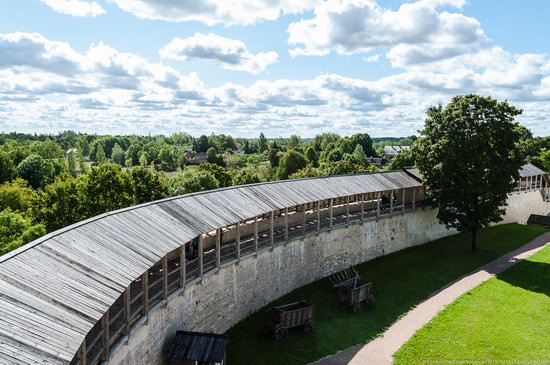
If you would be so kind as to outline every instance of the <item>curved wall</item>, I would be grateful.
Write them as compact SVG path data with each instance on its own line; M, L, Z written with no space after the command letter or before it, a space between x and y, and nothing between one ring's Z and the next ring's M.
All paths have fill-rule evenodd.
M229 263L205 275L202 280L188 283L185 289L175 293L164 302L151 309L148 317L140 319L144 324L134 326L131 332L110 354L109 364L166 364L165 353L176 330L204 331L221 333L259 309L288 292L345 268L352 264L358 264L380 256L455 233L437 222L435 209L422 208L408 213L396 214L391 218L356 223L299 239L243 257L239 262Z

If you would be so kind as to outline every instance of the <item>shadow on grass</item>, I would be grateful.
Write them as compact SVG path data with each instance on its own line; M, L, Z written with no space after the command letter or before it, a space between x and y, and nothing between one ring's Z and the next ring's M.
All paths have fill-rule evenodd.
M282 297L241 322L228 331L231 341L228 351L228 364L302 364L314 361L360 343L368 342L381 333L401 316L439 289L447 284L530 241L545 231L541 228L510 224L483 229L480 235L481 249L476 252L470 252L469 234L459 234L397 252L356 266L361 276L373 282L376 304L354 314L349 310L343 310L338 306L334 289L326 278L300 288ZM288 338L275 342L264 330L264 325L270 315L270 307L291 302L303 300L316 304L316 332L306 335L300 328L292 329Z
M544 294L550 297L550 264L526 260L514 267L514 270L506 271L504 273L497 275L498 279L525 290Z

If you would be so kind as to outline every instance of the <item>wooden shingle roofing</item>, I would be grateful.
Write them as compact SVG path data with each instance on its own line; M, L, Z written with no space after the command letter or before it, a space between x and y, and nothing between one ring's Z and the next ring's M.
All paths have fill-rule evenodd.
M103 214L51 233L0 258L0 364L32 364L36 363L67 364L73 359L86 335L130 284L167 254L201 234L278 209L321 200L364 193L419 187L420 183L402 171L383 173L351 175L256 184L185 195Z

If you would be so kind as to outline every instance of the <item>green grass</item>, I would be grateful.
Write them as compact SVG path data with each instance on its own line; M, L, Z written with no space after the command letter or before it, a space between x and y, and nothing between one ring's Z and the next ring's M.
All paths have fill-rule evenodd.
M450 305L419 331L399 350L395 357L395 363L400 365L409 364L444 363L459 362L464 364L475 363L491 364L496 363L513 363L546 364L550 362L550 247L546 247L542 251L466 293Z
M480 234L481 249L473 254L470 250L470 235L461 234L445 238L370 261L356 267L362 276L373 281L376 304L355 314L347 310L340 309L336 302L336 295L328 280L324 279L298 289L288 294L244 320L228 331L231 341L228 350L228 364L305 364L359 343L367 343L382 332L402 315L434 292L450 282L526 243L546 230L537 227L509 224L483 229ZM292 329L288 338L276 342L263 331L265 322L270 316L269 310L274 305L296 301L304 299L316 305L316 331L306 336L300 328Z

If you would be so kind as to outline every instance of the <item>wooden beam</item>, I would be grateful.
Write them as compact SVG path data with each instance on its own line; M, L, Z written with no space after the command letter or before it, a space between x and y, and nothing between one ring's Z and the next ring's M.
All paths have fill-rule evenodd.
M167 256L164 256L162 260L162 269L163 273L162 288L162 299L166 300L167 299L168 291L168 261Z
M110 348L109 343L109 311L106 311L101 320L102 329L103 333L102 338L102 345L103 349L101 357L102 362L103 361L107 361L109 357L109 352Z
M254 252L257 253L258 251L258 220L256 215L254 218Z
M130 287L131 286L127 287L123 295L124 307L124 315L123 320L124 324L124 328L123 332L125 336L129 335L130 330L131 302L131 298Z
M80 365L87 365L87 355L86 340L85 337L79 349L79 355Z
M378 192L377 195L377 219L381 218L380 217L380 210L381 196L381 192Z
M350 225L349 224L350 218L350 197L348 196L346 196L346 226Z
M406 194L406 190L407 189L403 188L402 197L402 214L405 210L405 202Z
M198 236L198 256L199 276L202 280L204 270L203 265L203 240L203 236L202 234Z
M180 278L179 287L181 288L185 287L186 281L186 244L185 244L179 248L179 256L180 274Z
M284 219L285 229L284 233L285 237L285 242L288 242L289 236L288 218L288 207L286 207L285 210L285 215Z
M148 294L149 290L148 279L148 271L146 271L142 276L142 288L143 292L142 296L143 302L142 314L143 316L147 316L148 315L149 305L149 298Z
M306 231L305 227L306 221L306 204L302 204L301 206L302 212L302 236L305 236Z
M393 212L393 193L394 193L392 189L390 192L390 216L392 216Z
M321 201L317 201L317 212L316 210L317 218L317 233L320 233L321 222L320 221L320 207Z
M415 210L416 208L416 188L413 188L412 193L412 209Z
M236 225L236 246L237 260L240 260L241 254L240 250L241 246L240 233L240 227L241 223L239 220Z
M365 195L367 195L363 193L362 195L361 193L361 220L363 223L364 219L364 207Z
M221 264L221 244L222 228L218 228L216 231L216 244L215 248L216 260L216 268L219 268Z
M274 245L274 211L271 211L270 218L270 242L272 248Z
M329 208L329 229L332 230L333 224L333 198L330 199Z

